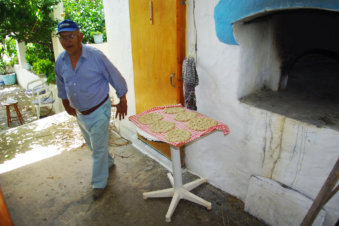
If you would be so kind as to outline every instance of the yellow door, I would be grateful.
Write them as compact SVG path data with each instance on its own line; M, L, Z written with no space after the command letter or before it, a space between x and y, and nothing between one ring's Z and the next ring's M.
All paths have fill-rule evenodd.
M129 0L130 13L131 35L134 78L136 109L136 113L140 113L153 107L179 103L183 103L182 78L182 64L185 54L185 4L178 0ZM169 146L165 145L166 148L155 148L167 150L159 150L168 156L169 150Z

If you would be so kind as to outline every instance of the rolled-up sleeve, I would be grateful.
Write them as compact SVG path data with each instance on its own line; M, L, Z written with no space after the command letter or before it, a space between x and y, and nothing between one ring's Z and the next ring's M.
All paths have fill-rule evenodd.
M116 91L116 93L119 98L127 93L128 90L126 81L119 71L108 59L103 53L101 56L101 59L104 65L104 68L103 73L105 77Z

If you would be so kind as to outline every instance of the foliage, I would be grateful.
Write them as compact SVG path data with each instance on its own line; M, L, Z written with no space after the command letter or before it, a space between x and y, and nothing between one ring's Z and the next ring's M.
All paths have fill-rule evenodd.
M48 59L53 62L55 61L54 54L51 50L51 49L47 47L40 44L34 43L30 43L26 45L26 54L25 58L27 62L31 65L39 59Z
M14 64L18 63L17 60L17 55L16 44L15 39L11 38L7 38L5 44L5 53L10 59L9 64L12 68L14 65Z
M47 78L47 82L48 84L52 83L55 84L56 82L55 73L53 70L52 74L48 74Z
M0 61L0 72L1 76L3 74L5 74L6 68L6 62L4 62L1 58Z
M86 43L93 42L93 37L90 33L94 31L99 31L103 33L103 38L106 42L106 37L105 22L103 6L103 0L63 0L64 7L65 13L65 19L71 19L79 25L80 29L84 35L84 42Z
M33 66L33 71L37 74L48 75L47 80L48 83L55 83L54 60L55 62L54 53L48 47L38 44L34 43L34 44L30 43L26 45L26 54L25 58L28 63Z
M54 83L55 81L55 74L54 69L55 63L48 59L38 59L37 61L33 63L33 70L36 74L46 76L47 78L47 82L50 83Z
M2 43L5 43L5 38L0 37L0 74L4 74L6 69L6 63L3 59L3 58L5 54L5 45Z
M33 53L29 53L27 46L26 48L26 52L25 59L28 64L33 65L35 61L36 62L39 58Z
M51 33L56 29L58 21L53 18L53 11L60 0L0 0L0 7L1 11L0 16L0 37L4 37L8 35L14 38L20 42L33 43L38 43L42 45L46 46L52 49Z
M17 61L17 57L16 44L14 39L10 37L5 37L7 38L0 38L0 73L2 74L6 74L8 73L8 69L12 68ZM8 58L6 62L4 58Z

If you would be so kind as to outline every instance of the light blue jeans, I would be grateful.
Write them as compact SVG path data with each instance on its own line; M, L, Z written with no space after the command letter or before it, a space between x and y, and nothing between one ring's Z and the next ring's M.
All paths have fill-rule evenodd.
M109 173L109 169L114 163L114 159L110 154L108 150L109 127L109 123L111 115L111 102L109 97L105 102L105 103L89 115L85 115L77 114L77 120L85 140L92 153L93 164L92 169L92 178L91 182L93 188L105 188L107 184L107 181Z

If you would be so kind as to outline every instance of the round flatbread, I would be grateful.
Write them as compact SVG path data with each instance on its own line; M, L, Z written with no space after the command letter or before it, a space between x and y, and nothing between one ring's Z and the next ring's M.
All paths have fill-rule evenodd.
M170 141L171 142L183 142L189 139L190 139L191 135L192 134L188 131L184 129L175 129L173 130L172 130L165 135L166 140Z
M189 121L186 125L188 128L197 131L202 131L207 129L213 126L217 125L217 121L214 120L209 118L204 117L200 117L198 118L194 118Z
M158 113L148 113L150 114L146 114L139 117L138 120L139 122L146 125L151 124L161 119L162 119L162 115Z
M182 122L188 121L193 118L195 118L197 114L196 112L184 111L185 112L181 112L176 114L174 119L178 121L184 121Z
M181 112L185 111L184 110L184 108L180 107L173 107L169 108L165 108L163 111L168 114L175 114Z
M170 121L160 120L156 122L152 124L151 124L150 128L151 132L158 133L164 133L169 131L173 129L174 129L175 125L175 123Z

